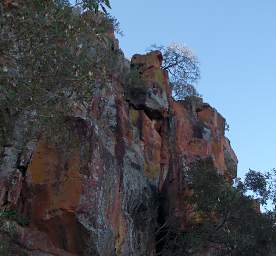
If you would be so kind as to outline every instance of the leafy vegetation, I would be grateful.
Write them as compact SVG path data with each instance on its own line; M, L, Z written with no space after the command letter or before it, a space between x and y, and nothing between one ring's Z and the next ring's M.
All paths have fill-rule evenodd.
M1 124L0 135L1 145L5 143L16 119L20 116L27 115L32 126L42 130L52 130L56 127L67 128L68 118L77 104L86 109L95 86L102 86L109 81L118 61L118 51L114 46L114 41L110 34L118 24L116 20L106 13L99 12L100 8L110 7L109 0L94 0L77 1L75 6L71 6L68 1L55 0L47 1L36 1L26 0L23 5L19 3L10 6L0 3L1 18L0 23L0 117Z
M81 0L83 1L76 0L75 2L75 6L81 5L80 6L84 9L92 10L96 12L98 12L100 8L101 9L106 13L107 13L106 7L109 8L111 8L110 1L108 0Z
M23 226L28 225L29 221L24 217L14 210L6 210L2 209L1 211L0 209L0 255L10 256L15 255L24 256L26 255L21 249L19 253L15 245L18 240L18 233L16 227L16 223Z
M262 205L263 207L267 208L267 212L269 210L273 210L275 213L276 207L276 169L273 169L269 171L265 172L261 172L253 170L250 169L246 174L245 178L244 183L241 183L239 179L238 183L239 185L243 190L251 192L250 193L249 195Z
M0 210L0 219L6 219L14 221L18 223L19 225L24 226L28 225L29 224L29 220L24 216L20 214L15 210Z
M198 164L186 172L186 182L192 192L187 199L188 203L193 206L193 213L185 231L178 230L177 225L170 225L169 230L166 234L166 242L162 250L162 255L196 255L208 251L213 255L236 256L253 256L274 255L276 247L276 239L275 216L274 212L270 212L260 213L259 205L252 197L247 195L248 191L252 189L254 192L258 192L262 197L261 203L266 203L269 192L265 191L264 178L260 173L250 171L243 184L240 180L238 186L233 186L221 175L215 171L210 163L203 161Z

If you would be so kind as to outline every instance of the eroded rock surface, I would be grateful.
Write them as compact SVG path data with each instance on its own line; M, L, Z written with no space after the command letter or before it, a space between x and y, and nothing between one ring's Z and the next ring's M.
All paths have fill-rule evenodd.
M236 175L237 159L225 134L225 120L214 108L203 102L201 98L188 98L184 101L175 102L172 98L167 75L161 68L162 55L158 51L143 55L135 55L131 62L131 69L137 69L145 82L142 89L122 82L119 76L115 76L110 84L95 89L91 104L86 110L77 106L71 116L78 128L80 142L72 148L63 148L50 144L42 137L37 141L31 138L18 148L11 148L2 160L0 175L0 205L2 209L12 207L29 220L29 224L25 226L18 225L17 229L20 247L27 255L37 256L44 255L87 255L110 256L118 255L127 256L156 256L155 233L158 217L158 195L163 195L166 212L179 220L184 229L188 213L183 202L185 198L185 186L183 180L184 171L190 164L203 159L208 159L215 169L230 180ZM129 93L126 97L126 89Z

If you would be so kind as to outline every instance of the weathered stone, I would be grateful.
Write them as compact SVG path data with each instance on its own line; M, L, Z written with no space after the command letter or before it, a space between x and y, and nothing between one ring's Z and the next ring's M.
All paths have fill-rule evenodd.
M151 119L160 119L165 116L168 109L168 101L165 87L166 85L166 72L161 69L162 57L161 53L159 51L155 51L147 54L148 55L134 55L132 59L131 64L132 70L136 71L140 74L141 80L141 85L137 87L130 84L127 85L128 99L133 106L138 109L143 109Z
M230 180L236 175L237 159L224 132L225 120L216 110L197 97L191 97L176 103L172 98L168 80L168 74L160 68L162 57L159 51L144 55L134 55L131 63L132 69L137 69L145 83L145 88L127 88L120 79L121 74L114 74L112 81L104 86L95 86L90 106L81 106L72 101L73 112L68 117L77 128L76 135L80 141L72 148L49 144L42 136L38 142L35 136L26 137L17 125L15 129L11 147L6 148L6 155L1 159L0 202L2 207L15 209L30 220L28 227L18 227L22 249L29 255L44 255L67 256L71 255L120 256L156 256L156 228L160 221L160 213L171 216L177 220L180 226L184 229L188 219L193 217L193 208L184 202L189 192L184 181L184 171L199 160L207 160L214 170L221 173ZM158 194L162 196L162 205L158 207ZM131 91L125 99L125 89Z

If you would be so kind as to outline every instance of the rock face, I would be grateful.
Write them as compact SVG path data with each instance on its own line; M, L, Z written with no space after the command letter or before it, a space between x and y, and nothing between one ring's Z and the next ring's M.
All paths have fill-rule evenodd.
M166 88L167 82L164 72L160 68L162 61L162 56L159 51L155 51L145 55L134 55L131 61L131 66L133 71L137 71L143 78L143 80L140 80L136 86L133 85L129 88L127 88L130 103L137 109L143 109L148 116L153 119L162 119L162 118L168 110L168 100L165 88Z
M177 102L172 99L167 73L161 69L162 55L157 51L143 55L134 55L131 62L131 68L139 72L143 81L142 87L122 83L118 77L114 77L112 82L103 88L96 88L89 109L77 107L71 118L77 127L80 140L74 147L66 148L59 145L50 145L43 136L37 141L29 140L18 150L10 149L10 154L15 160L5 161L0 170L0 205L2 209L11 207L30 221L27 226L17 225L19 244L18 250L32 256L49 255L87 255L110 256L120 255L125 256L156 256L155 233L158 223L158 195L165 197L164 207L166 212L178 220L184 229L187 218L187 210L184 206L185 196L185 188L183 180L183 172L194 162L205 159L211 162L214 168L230 180L236 175L237 159L224 133L226 120L213 108L198 98L191 97Z

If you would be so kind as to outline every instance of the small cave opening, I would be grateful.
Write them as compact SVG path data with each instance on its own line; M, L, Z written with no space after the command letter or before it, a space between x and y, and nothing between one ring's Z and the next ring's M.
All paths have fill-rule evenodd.
M17 169L21 172L22 176L22 177L26 177L27 169L27 167L22 165L18 165L20 166L17 166Z
M144 110L147 116L152 120L162 120L163 118L162 113L158 110L153 109L145 107L144 106Z
M193 137L201 139L203 138L203 131L204 129L202 125L196 124L198 125L194 125L193 128Z
M26 175L29 163L24 164L24 162L22 165L21 156L22 158L21 152L18 156L16 164L17 171L18 170L21 172L22 176L22 177L26 177Z

